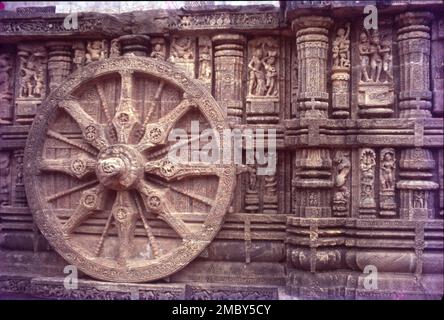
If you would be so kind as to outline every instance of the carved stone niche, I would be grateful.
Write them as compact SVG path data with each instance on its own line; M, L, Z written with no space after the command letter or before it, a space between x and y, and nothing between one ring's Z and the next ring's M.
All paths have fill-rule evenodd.
M386 22L380 21L380 26L377 30L372 29L370 30L362 29L359 34L358 45L360 76L358 82L358 95L359 115L364 118L373 117L381 118L382 117L388 117L394 113L394 93L393 70L393 42L392 27Z
M279 121L279 50L280 48L278 40L271 37L262 37L249 41L248 46L248 88L246 101L247 101L246 111L247 115L247 122L256 123L275 123Z
M187 36L174 36L171 41L170 52L170 56L168 60L187 72L187 74L193 78L195 78L195 69L196 47L196 38Z
M47 81L47 53L46 48L42 45L34 43L30 44L23 44L18 46L17 52L16 107L16 122L22 124L30 124L42 101L45 98L47 91L46 85Z
M189 157L182 162L171 162L169 153L172 143L167 140L171 130L178 129L187 132L187 125L192 121L199 121L202 126L222 133L226 127L225 116L222 109L205 89L194 81L182 70L167 62L133 55L125 57L111 58L83 67L81 73L72 73L48 98L42 105L27 140L24 163L26 191L36 224L54 249L68 262L92 277L108 281L125 282L143 282L167 277L184 267L200 254L213 239L220 228L233 194L235 179L234 164L215 165L208 162L191 162Z

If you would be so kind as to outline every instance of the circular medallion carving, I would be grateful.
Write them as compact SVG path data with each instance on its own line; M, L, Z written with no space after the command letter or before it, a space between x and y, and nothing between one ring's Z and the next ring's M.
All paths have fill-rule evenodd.
M143 57L118 57L91 63L68 77L60 87L54 90L41 106L31 129L25 150L25 185L30 206L36 223L55 250L69 262L90 276L107 281L144 282L159 279L175 273L194 260L214 238L220 228L232 196L235 179L235 165L171 162L167 157L172 144L167 137L176 128L186 129L188 121L199 119L205 127L214 129L222 140L222 131L225 127L224 113L209 93L197 82L169 63Z

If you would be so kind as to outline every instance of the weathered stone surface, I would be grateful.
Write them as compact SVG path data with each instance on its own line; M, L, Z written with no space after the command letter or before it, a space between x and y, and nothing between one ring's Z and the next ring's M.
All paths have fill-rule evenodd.
M212 6L130 11L125 7L76 14L78 25L64 23L68 14L49 6L0 12L0 291L31 294L38 297L64 299L272 299L292 297L314 299L439 299L444 293L443 179L444 5L438 1L282 1L280 6ZM201 130L212 128L220 134L228 129L251 133L250 138L235 142L245 155L265 142L275 141L276 150L267 149L267 158L276 160L276 169L262 175L265 163L172 163L167 155L173 143L167 138L174 127L190 138L194 129L191 121L198 121ZM77 291L64 288L64 266L78 267L80 282ZM379 11L377 30L365 28L363 8L374 3ZM368 267L378 270L378 287L367 286ZM275 131L275 136L259 136L262 131ZM197 141L204 145L208 137L200 137Z

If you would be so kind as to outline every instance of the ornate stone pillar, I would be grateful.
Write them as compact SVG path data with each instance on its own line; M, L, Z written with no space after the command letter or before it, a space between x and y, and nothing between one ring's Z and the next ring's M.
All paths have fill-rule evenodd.
M430 29L429 25L433 15L428 12L408 12L399 15L396 20L398 24L398 38L400 58L400 85L401 91L399 95L400 118L418 119L416 130L420 137L423 131L424 119L431 118L431 101L432 93L430 89ZM424 149L424 139L415 139L415 148L402 150L400 160L400 180L396 185L400 192L400 217L409 220L434 218L434 190L438 189L438 184L433 181L433 171L436 165L431 150Z
M149 51L151 44L149 36L141 35L127 35L119 37L119 41L121 49L121 55L126 56L131 55L144 57L148 56Z
M214 46L214 67L215 71L214 86L214 96L226 110L229 122L234 123L241 123L243 112L243 78L245 46L246 40L244 36L237 34L219 34L212 38Z
M400 63L400 84L399 105L401 118L426 118L431 117L431 104L432 93L430 89L430 58L431 38L429 25L433 16L430 12L408 12L398 16L396 20L398 24L398 39Z
M71 57L72 43L63 41L52 41L47 43L48 53L49 58L48 61L48 67L49 87L50 91L51 91L58 87L66 77L71 71Z
M328 102L329 95L327 91L327 64L328 44L329 40L328 36L329 30L333 22L331 18L318 16L306 16L294 19L291 27L296 31L296 39L298 62L298 80L299 84L298 109L299 118L327 118Z
M299 95L297 99L298 105L297 117L308 120L309 136L313 122L311 119L322 119L328 117L328 105L327 78L328 30L333 22L331 18L318 16L308 16L294 19L292 25L296 33L296 41L298 61L298 69ZM297 216L306 217L331 217L331 196L330 192L333 185L331 169L332 163L329 149L307 148L295 152L295 172L293 177L294 197L294 212Z

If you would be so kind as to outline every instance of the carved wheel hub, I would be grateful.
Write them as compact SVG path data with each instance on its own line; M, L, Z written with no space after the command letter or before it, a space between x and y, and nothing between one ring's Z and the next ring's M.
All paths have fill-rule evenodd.
M98 156L96 170L96 174L101 184L102 184L108 188L115 190L127 190L136 186L137 184L143 176L143 157L136 149L130 146L122 144L116 144L118 145L113 145L102 150Z
M119 57L91 63L73 74L45 100L35 118L25 149L25 184L29 203L36 223L53 248L71 264L93 277L109 281L144 282L169 276L181 269L197 257L214 238L221 226L233 192L235 177L235 165L218 165L207 163L172 163L167 156L173 143L167 139L172 129L179 128L185 131L191 121L198 121L205 128L212 128L221 140L225 126L224 113L209 93L197 82L169 63L138 57Z

